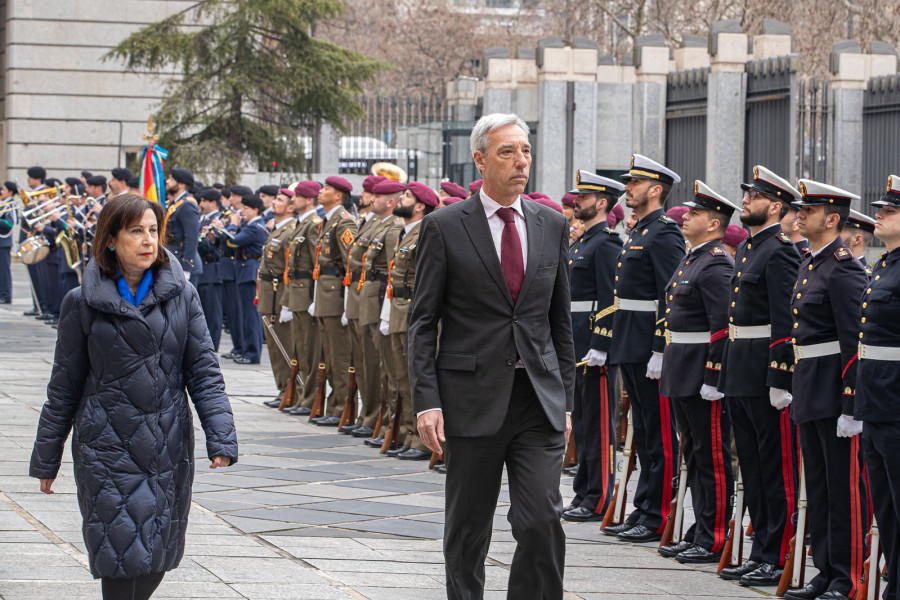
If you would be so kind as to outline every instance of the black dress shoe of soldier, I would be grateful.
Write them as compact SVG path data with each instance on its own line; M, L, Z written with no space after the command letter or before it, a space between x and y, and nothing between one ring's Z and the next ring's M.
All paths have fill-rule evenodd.
M829 590L819 596L817 600L851 600L849 597L838 591L834 590Z
M335 416L328 416L320 419L316 420L315 424L318 426L331 427L336 427L340 422L340 418Z
M749 560L740 565L723 569L719 574L720 577L727 580L739 580L745 575L759 568L760 564L751 560Z
M571 510L563 512L562 518L568 521L583 522L588 522L602 520L604 515L598 514L582 506L580 506Z
M272 408L277 408L280 406L281 400L280 398L274 398L274 399L266 401L263 402L263 405Z
M441 474L446 475L447 471L446 465L442 463L443 464L438 464L434 466L434 471Z
M353 431L351 435L354 437L362 438L365 437L371 437L374 431L371 427L364 426L360 426Z
M743 586L762 586L777 585L780 581L783 572L783 568L767 563L763 563L755 570L741 577L739 583Z
M697 545L675 556L675 560L683 564L697 564L718 563L721 557L721 552L716 553Z
M395 449L389 450L386 452L386 456L395 457L404 452L410 449L408 445L403 445Z
M417 461L430 459L432 452L429 450L422 450L411 448L395 456L402 460L415 460Z
M311 409L309 407L299 406L295 406L289 410L289 414L296 416L307 416L311 413Z
M618 525L612 526L608 526L600 531L605 535L614 537L634 527L634 524L630 523L626 522Z
M790 589L785 593L784 598L791 600L816 600L826 591L820 587L814 586L811 582L802 588L794 589Z
M338 431L341 433L350 435L351 434L358 428L358 426L354 424L350 424L340 427Z
M638 543L657 541L661 539L662 535L652 530L641 524L639 524L627 531L620 533L616 538L622 541Z
M381 437L365 439L364 442L365 445L376 448L380 448L384 441L384 436L379 436Z
M672 544L659 547L657 551L662 556L671 558L693 547L694 543L683 540L675 544Z

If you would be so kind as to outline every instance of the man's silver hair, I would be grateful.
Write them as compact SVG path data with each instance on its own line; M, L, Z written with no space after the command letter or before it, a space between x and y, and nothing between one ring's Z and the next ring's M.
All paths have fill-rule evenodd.
M519 127L526 135L530 135L530 129L523 119L514 114L492 113L481 117L475 125L470 136L470 149L472 153L478 151L484 154L488 149L488 142L487 137L490 132L502 127L513 124Z

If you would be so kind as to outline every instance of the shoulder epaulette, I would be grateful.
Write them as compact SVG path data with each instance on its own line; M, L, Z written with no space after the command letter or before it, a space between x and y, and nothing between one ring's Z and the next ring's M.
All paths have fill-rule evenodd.
M675 223L675 220L670 217L664 214L659 217L659 221L665 223Z
M786 235L783 231L779 231L781 232L776 233L776 238L784 244L788 245L793 243L790 238L790 237Z
M347 212L343 212L342 215L343 219L344 218L352 219L353 218L351 214Z
M847 249L842 247L837 250L834 254L836 260L841 261L845 261L849 260L853 258L853 256Z
M874 270L870 265L866 264L864 265L863 266L865 271L867 275L872 275L874 271Z
M315 224L320 224L322 221L323 220L319 217L313 217L312 222Z
M715 256L719 255L723 255L726 253L725 252L722 248L718 246L714 246L710 251L710 255L711 254Z

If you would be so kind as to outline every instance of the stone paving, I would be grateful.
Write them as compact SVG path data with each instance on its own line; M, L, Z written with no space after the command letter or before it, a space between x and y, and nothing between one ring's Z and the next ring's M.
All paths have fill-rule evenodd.
M210 471L203 452L202 431L197 427L197 467L185 556L179 568L167 575L154 598L190 598L427 600L445 598L441 539L443 527L443 476L427 470L427 463L392 460L348 437L261 406L276 392L267 364L243 367L224 360L223 369L240 441L240 462L231 468ZM51 367L56 331L21 312L31 307L24 267L14 263L15 294L12 305L0 305L0 473L0 598L11 600L46 598L100 598L99 585L88 573L68 449L52 496L39 493L39 482L27 476L29 458ZM564 525L568 537L565 578L566 599L636 598L644 600L715 598L751 598L775 591L746 589L716 577L714 567L691 568L657 555L654 544L627 545L600 535L596 523ZM504 484L494 522L494 535L486 565L487 599L503 598L515 545L506 518L509 497ZM562 478L563 499L571 498L571 478ZM223 335L222 353L229 348L228 335Z

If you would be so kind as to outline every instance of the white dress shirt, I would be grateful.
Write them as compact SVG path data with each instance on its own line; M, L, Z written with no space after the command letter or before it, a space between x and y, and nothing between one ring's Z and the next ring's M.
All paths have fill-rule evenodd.
M498 210L504 207L488 196L482 187L480 191L480 196L485 212L497 254L503 264L501 252L503 230L505 226L505 222L500 216L496 214ZM515 222L521 243L523 258L523 272L527 265L527 232L522 204L522 198L518 197L508 208L512 208L515 212Z

